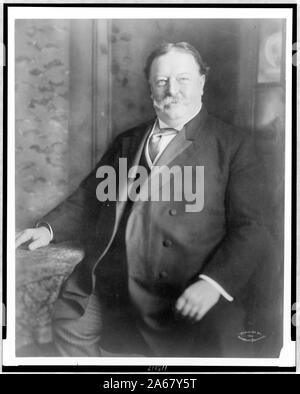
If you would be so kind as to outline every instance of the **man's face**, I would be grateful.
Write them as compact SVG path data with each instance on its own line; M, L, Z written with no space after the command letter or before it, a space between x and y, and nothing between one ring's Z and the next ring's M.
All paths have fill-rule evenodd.
M151 66L149 79L154 107L156 112L160 119L171 125L193 115L201 103L202 99L205 76L200 74L199 66L192 55L177 50L173 50L168 53L157 58L153 62Z

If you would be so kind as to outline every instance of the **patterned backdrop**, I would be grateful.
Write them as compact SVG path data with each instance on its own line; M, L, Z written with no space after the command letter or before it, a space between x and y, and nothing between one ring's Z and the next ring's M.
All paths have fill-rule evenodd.
M69 88L69 21L59 20L46 21L32 20L17 20L16 25L16 61L15 65L16 97L16 192L17 199L16 206L17 227L24 227L33 224L36 219L40 217L59 202L68 190L68 136L69 100L68 96Z

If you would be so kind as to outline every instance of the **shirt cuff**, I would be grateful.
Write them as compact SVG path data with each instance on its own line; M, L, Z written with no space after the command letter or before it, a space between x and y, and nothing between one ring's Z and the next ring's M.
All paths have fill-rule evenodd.
M45 227L49 230L50 234L50 243L53 239L53 231L49 223L45 222L39 222L36 224L36 228L41 227Z
M231 302L235 299L225 291L222 286L221 286L215 281L209 277L205 275L201 274L200 273L199 278L204 280L211 284L225 299Z

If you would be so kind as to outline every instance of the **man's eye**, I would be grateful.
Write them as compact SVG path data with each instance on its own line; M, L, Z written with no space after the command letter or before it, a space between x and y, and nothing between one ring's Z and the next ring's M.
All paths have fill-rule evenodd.
M165 86L167 84L167 80L161 79L159 81L158 79L156 83L157 85L158 86Z
M190 78L188 77L180 77L179 80L179 82L184 83L186 83L190 81Z

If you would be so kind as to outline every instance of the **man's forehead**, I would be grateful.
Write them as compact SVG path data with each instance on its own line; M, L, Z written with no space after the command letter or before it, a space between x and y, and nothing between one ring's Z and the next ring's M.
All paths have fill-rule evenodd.
M190 72L199 71L199 66L192 54L174 49L167 53L163 54L158 57L154 59L151 65L151 72L156 74L162 72L174 71L183 72Z

